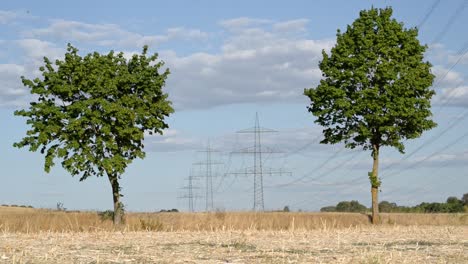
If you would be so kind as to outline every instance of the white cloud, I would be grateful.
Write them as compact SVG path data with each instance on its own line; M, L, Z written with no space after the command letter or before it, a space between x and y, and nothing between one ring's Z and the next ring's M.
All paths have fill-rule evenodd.
M458 166L465 166L468 161L468 151L456 153L442 153L434 155L424 156L417 157L405 163L409 165L418 164L419 167L435 167L437 168L450 165L451 167Z
M177 109L204 108L225 104L255 102L298 102L303 100L303 89L316 85L321 77L321 71L317 68L322 49L329 50L335 42L331 40L319 40L288 38L274 32L257 28L245 28L241 31L231 33L222 45L221 52L217 54L197 53L186 56L179 56L174 51L160 53L161 57L171 70L167 85L167 90Z
M452 69L447 68L440 65L437 65L432 68L432 72L437 76L434 82L434 89L436 89L436 94L433 99L433 103L436 105L450 106L463 107L468 107L468 86L461 73Z
M319 144L320 129L311 129L301 128L299 129L292 129L285 131L280 131L277 133L269 133L262 138L263 148L276 151L282 150L281 157L287 153L292 152L298 153L299 152L320 152L327 148L333 148L333 146ZM181 151L187 151L200 150L206 147L203 142L206 142L206 138L192 135L190 132L173 129L166 129L162 135L156 134L150 135L146 132L145 137L145 146L148 151L168 152ZM254 142L253 134L240 134L233 131L231 133L222 135L219 137L210 139L210 145L215 149L222 149L229 153L246 147L253 146Z
M309 20L307 19L295 19L297 20L293 20L282 22L276 23L273 25L273 29L279 31L285 32L297 31L301 32L306 30L306 25L308 24Z
M50 42L37 39L22 39L17 41L17 44L23 49L24 53L24 58L28 61L35 60L36 64L38 63L42 64L43 60L43 57L47 57L52 60L62 57L64 53L64 49L58 48L54 44Z
M177 110L199 108L209 108L221 105L240 103L275 102L304 102L303 89L315 86L322 77L318 62L322 57L322 50L329 51L335 43L335 39L311 39L301 35L285 34L280 30L301 31L307 26L308 19L299 19L274 23L268 20L247 18L243 17L219 22L224 28L237 29L228 32L219 47L219 51L214 53L198 52L186 55L180 55L174 50L159 51L160 59L164 60L171 71L165 89ZM65 50L56 46L52 39L69 39L91 44L96 44L115 48L115 46L139 48L144 44L159 43L175 39L205 39L209 34L199 30L180 27L169 28L162 35L146 35L125 30L114 24L90 24L76 21L54 20L48 27L32 30L28 35L37 37L17 40L18 46L24 50L24 76L35 77L39 75L38 68L42 63L43 55L53 59L62 57ZM454 105L467 105L466 84L454 89L449 87L455 87L464 81L462 74L440 63L431 69L437 77L435 81L437 92L434 102L439 103L441 98L450 97ZM433 46L431 50L441 55L444 51L443 47ZM135 53L131 51L125 53L127 57ZM10 96L8 100L15 100Z
M17 13L10 11L8 11L0 10L0 24L7 24L14 20L18 17Z
M329 50L335 41L328 40L318 40L290 38L274 31L250 27L250 26L269 22L265 20L241 18L221 22L224 26L237 27L243 26L243 30L230 33L222 44L220 53L214 54L199 52L180 57L175 51L164 51L160 53L160 58L164 60L172 73L169 77L166 90L169 94L177 109L204 108L233 103L283 101L296 101L303 97L303 89L316 84L321 77L321 73L317 66L322 49ZM118 43L122 46L138 46L181 38L191 39L196 38L203 38L208 35L200 30L186 29L181 27L168 29L164 35L147 36L123 30L115 24L89 24L73 21L55 20L49 27L31 31L31 36L42 37L52 37L62 39L69 38L84 42L90 42L106 45ZM59 56L63 51L54 47L50 42L34 39L26 39L19 42L29 56L38 59L45 55ZM305 24L306 20L300 19L273 24L276 29L297 28Z
M171 50L160 52L160 57L171 70L166 89L177 109L206 108L227 104L257 102L300 102L304 101L303 89L314 86L322 76L318 66L322 49L329 50L334 43L334 40L315 40L282 34L272 29L261 29L252 26L269 23L278 29L293 28L305 24L306 20L301 19L273 24L269 20L240 18L221 22L224 26L244 28L238 31L230 31L222 43L218 53L197 52L182 56ZM145 43L157 43L174 39L195 39L204 38L208 35L200 30L177 27L167 29L163 35L145 35L127 31L114 24L91 24L75 21L53 20L48 27L30 30L28 34L29 38L17 40L18 46L23 49L26 77L38 77L38 67L43 64L43 57L46 56L53 60L64 55L65 47L59 48L54 44L54 40L75 40L80 42L107 46L140 47Z
M53 61L63 55L63 51L60 49L55 47L52 43L35 39L23 39L12 42L22 49L23 57L19 57L17 61L22 61L24 65L16 64L0 64L0 107L24 107L32 98L27 87L23 86L21 80L21 76L24 76L29 79L32 79L40 76L39 66L43 65L43 57L46 56Z
M468 86L466 85L462 85L464 86L459 86L442 89L440 95L439 93L435 99L435 102L438 104L463 107L468 107Z
M444 45L436 43L430 46L428 51L427 56L432 63L437 62L432 68L432 72L436 77L433 84L433 88L436 90L436 94L433 99L434 105L453 106L468 106L468 96L466 93L467 85L462 71L459 71L459 67L463 62L462 58L454 52L447 49Z
M266 19L257 19L245 17L239 17L241 18L236 18L232 19L224 20L220 22L220 25L225 28L229 30L237 30L246 27L258 26L260 25L267 24L271 23L271 21Z
M436 77L434 81L435 88L451 86L454 86L458 84L463 81L463 78L460 73L454 70L441 65L436 65L432 67L432 72Z
M321 128L316 126L313 128L301 128L291 129L265 134L262 138L262 145L265 150L271 150L278 153L278 157L288 156L307 153L320 154L327 150L334 150L343 148L343 144L331 145L320 144L320 141L323 137L321 133ZM168 152L181 151L200 150L206 147L203 142L206 142L206 138L194 135L187 131L182 131L175 129L166 129L162 135L156 134L150 135L145 133L145 146L148 151ZM254 138L253 134L243 133L237 133L233 130L231 133L225 134L218 137L210 139L210 144L214 149L223 150L229 153L241 149L247 148L254 145Z
M77 42L93 44L102 46L135 47L141 47L144 45L156 45L173 40L178 39L185 40L202 39L206 38L208 34L197 29L189 29L181 27L171 28L167 29L164 35L145 35L128 31L115 24L92 24L75 21L61 20L53 20L48 27L32 30L24 33L24 36L36 38L50 38L60 40L65 40L71 42Z
M17 10L0 10L0 25L15 26L17 26L26 22L30 22L29 23L37 21L38 17L34 16L35 15L30 14L29 10L25 9L19 9Z
M167 38L170 39L180 38L189 40L192 39L203 39L207 37L208 37L208 33L202 31L198 29L189 29L182 27L178 27L174 28L169 28L167 31Z
M461 54L451 55L448 56L448 60L450 63L457 64L468 64L468 50L465 50L465 53Z
M28 96L28 90L21 84L20 76L25 74L25 70L24 66L20 65L12 64L0 64L0 107L12 107L23 105L25 100Z
M429 47L428 54L434 59L441 62L447 63L452 65L457 64L468 64L468 49L466 46L466 44L459 49L460 50L455 51L447 49L443 44L437 43L435 44L434 44Z
M147 151L167 152L184 151L199 149L200 147L199 141L183 132L173 129L168 129L163 132L163 135L155 134L151 135L147 134L145 136L145 147Z
M436 77L433 86L436 91L436 94L433 99L433 103L437 105L463 107L468 107L468 96L467 91L468 83L466 83L464 71L459 67L463 67L462 63L468 62L468 56L463 53L463 49L457 52L447 49L444 45L436 43L430 46L427 54L428 60L436 64L431 68L432 72Z

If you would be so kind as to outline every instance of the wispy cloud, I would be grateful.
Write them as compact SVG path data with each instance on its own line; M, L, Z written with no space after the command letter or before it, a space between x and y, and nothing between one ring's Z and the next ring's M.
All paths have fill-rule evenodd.
M274 21L263 19L241 17L218 22L226 30L215 52L195 52L183 55L175 50L159 50L160 58L165 61L171 72L165 89L177 110L209 108L222 105L243 103L306 102L303 92L304 88L315 87L322 77L318 62L322 57L322 50L329 51L335 43L335 39L313 39L304 34L309 20L303 18L286 21ZM42 57L46 56L53 59L62 57L66 47L60 47L55 43L63 43L64 40L107 48L124 50L126 54L132 54L144 44L156 45L174 40L194 40L205 39L216 32L207 33L201 30L182 27L167 28L161 34L151 35L129 31L116 24L95 24L65 20L47 20L47 27L35 28L23 32L23 38L14 41L24 54L16 65L23 67L23 71L5 72L7 65L3 66L2 79L3 86L1 96L2 105L16 104L25 99L24 90L19 82L20 73L30 77L36 77L40 74L37 69L42 63ZM439 103L441 96L454 98L449 105L468 106L464 76L459 72L451 68L447 56L437 56L447 51L441 46L433 45L430 56L440 61L431 69L437 77L437 95L433 102Z
M163 135L156 134L152 135L145 135L145 147L147 151L168 152L184 151L188 151L198 149L201 147L199 141L192 136L186 133L173 129L168 129L164 131Z
M253 27L257 26L271 23L273 21L266 19L251 18L245 17L241 17L237 18L230 19L224 20L222 20L219 24L223 27L229 30L236 30L247 27Z
M93 24L76 21L62 20L52 20L50 24L44 28L29 30L23 33L24 36L32 38L46 38L56 40L65 40L71 42L87 43L102 46L123 47L128 48L141 47L144 45L156 45L173 40L184 40L205 39L209 34L198 29L190 29L182 27L168 28L164 34L156 35L147 35L129 31L116 24Z
M303 32L301 31L306 31L306 27L309 21L308 19L295 19L297 20L292 20L288 21L275 23L273 26L274 31L275 30L285 32L283 31L289 32L294 31L298 31Z
M11 22L15 20L18 16L18 14L14 12L10 11L8 11L0 10L0 24L6 24Z

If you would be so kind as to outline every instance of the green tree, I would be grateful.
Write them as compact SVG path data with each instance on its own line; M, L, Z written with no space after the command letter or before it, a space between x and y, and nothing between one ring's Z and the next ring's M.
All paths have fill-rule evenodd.
M446 203L451 204L456 204L461 202L458 198L454 196L451 196L447 198Z
M157 60L157 54L147 56L148 46L144 47L141 55L133 55L128 61L121 52L116 54L112 51L105 55L94 52L82 57L78 54L78 49L68 44L64 60L56 60L54 66L48 58L44 56L44 65L39 68L43 77L32 80L22 77L23 84L31 89L31 93L36 96L36 100L30 103L30 109L15 111L15 115L27 118L27 124L31 126L25 137L13 145L20 148L28 146L30 151L39 151L45 155L45 171L49 172L56 158L61 160L61 165L73 176L80 175L80 182L91 176L108 176L112 189L114 210L113 219L115 224L122 224L124 212L119 181L127 166L136 158L145 158L144 145L143 145L145 130L150 134L157 133L161 134L168 126L163 119L174 111L166 95L162 90L170 70L159 73L159 69L163 66L163 62Z
M456 197L448 197L446 203L448 208L448 212L451 213L455 213L464 212L464 202Z
M468 206L468 193L465 193L462 197L462 199L461 199L464 205L467 206Z
M339 212L364 212L368 209L363 205L361 204L357 201L353 200L351 201L343 201L339 202L336 206L336 211Z
M398 210L398 207L396 203L391 203L387 201L383 201L379 203L379 212L384 212L388 213L389 212L393 212Z
M372 171L368 175L371 183L372 205L372 222L378 224L378 192L381 182L378 176L379 154L380 148L384 146L394 147L404 154L403 140L420 137L423 131L436 127L436 123L431 120L430 101L435 92L429 88L432 84L434 77L430 70L431 64L424 61L424 52L428 46L421 45L417 38L418 32L416 28L407 29L392 17L392 8L373 9L360 11L360 15L344 33L337 31L337 43L331 50L330 55L323 51L323 60L318 64L324 76L316 88L305 89L304 93L311 101L308 111L318 118L314 121L323 127L324 139L320 142L332 144L343 142L347 148L361 147L372 151L373 163Z
M336 206L325 206L327 207L322 207L320 210L320 212L335 212L337 211Z

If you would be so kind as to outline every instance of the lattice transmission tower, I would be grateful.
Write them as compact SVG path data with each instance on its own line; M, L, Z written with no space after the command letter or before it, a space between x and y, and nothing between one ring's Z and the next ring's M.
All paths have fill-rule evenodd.
M206 194L205 199L205 211L214 211L213 186L213 178L218 176L213 171L213 166L223 164L223 163L213 160L212 154L220 151L212 149L209 142L208 142L206 150L197 151L206 154L205 161L194 163L194 165L198 165L204 167L205 171L202 175L198 175L197 177L205 177L205 190Z
M252 128L237 131L237 133L249 133L254 134L254 146L231 152L234 154L249 154L253 155L253 167L247 168L242 172L238 172L228 173L230 175L253 175L254 179L254 183L253 190L254 190L253 209L255 211L264 211L264 202L263 179L263 175L270 175L277 174L281 175L286 174L290 174L292 173L279 169L265 168L263 165L262 154L266 154L281 153L281 152L273 150L267 147L262 147L261 140L261 134L266 133L274 133L278 131L270 129L261 127L259 122L258 113L256 113L255 126Z
M186 180L188 181L188 184L181 189L187 189L187 194L184 195L179 198L187 199L188 201L188 206L189 212L194 212L195 210L195 199L197 198L201 198L201 196L196 194L193 190L200 189L200 187L194 185L194 180L196 180L196 176L195 178L192 171L191 171L189 176Z

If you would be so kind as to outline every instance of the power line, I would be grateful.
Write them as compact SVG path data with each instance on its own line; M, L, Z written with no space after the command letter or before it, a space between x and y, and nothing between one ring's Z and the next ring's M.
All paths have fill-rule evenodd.
M214 191L214 192L218 192L219 189L222 185L224 181L226 174L225 172L224 175L221 176L221 180L220 181L217 185ZM225 166L225 171L228 172L230 171L230 169L232 161L231 156L233 155L229 154L228 163L227 170Z
M205 179L205 189L206 193L205 200L205 210L208 211L213 211L215 208L214 209L213 191L213 177L217 177L213 173L212 169L213 165L223 164L221 162L217 162L212 160L212 154L219 151L215 150L210 147L210 143L208 141L207 147L205 150L197 151L206 154L206 160L201 162L194 163L193 165L205 166L205 171L204 175L197 176L200 177L204 177Z
M322 135L320 134L315 137L309 142L292 151L285 154L285 155L278 157L281 158L286 158L291 156L297 154L306 149L312 145L317 143L319 139Z
M350 158L346 159L343 163L339 164L338 164L330 169L325 171L321 174L311 179L309 179L305 181L302 182L304 183L308 183L314 181L315 181L324 177L331 174L333 172L340 168L344 167L343 166L357 157L357 155L352 155Z
M232 153L243 154L252 154L254 158L254 166L250 169L246 169L242 172L231 172L227 174L232 175L254 175L254 194L253 211L264 211L264 200L263 179L263 175L267 174L271 175L276 174L284 175L282 174L288 174L288 172L281 170L270 169L266 170L263 166L262 154L267 153L280 153L264 147L262 149L261 138L261 133L273 133L278 131L270 129L261 127L259 122L258 113L256 113L255 124L253 128L246 129L238 131L237 133L245 133L254 134L254 146L240 150L232 152Z
M416 188L404 190L406 193L405 199L408 199L409 197L413 197L417 194L423 192L428 192L436 187L440 186L439 185L435 186L431 182L427 181L424 181L425 184L421 186L419 184L417 188ZM460 181L459 176L455 176L454 174L446 174L448 175L444 175L444 181L445 184L449 184L455 181ZM397 193L401 193L402 189L400 188L393 188L395 189L388 191L390 192L384 192L381 197L387 197L387 199L389 198L391 194ZM436 167L435 169L438 170L447 166L450 164L450 160L445 160L442 165ZM453 179L447 182L445 178L445 177L449 177ZM465 152L456 154L458 157L458 154L464 155L468 152ZM463 175L460 176L465 177L467 176L462 174Z
M457 8L443 28L436 36L432 42L431 44L433 44L439 42L445 35L449 30L449 29L455 21L460 14L462 13L468 2L468 1L465 0L464 2L463 0L459 7L457 7Z
M433 43L440 41L448 30L452 25L456 19L461 13L465 7L466 3L465 1L461 7L457 9L457 10L451 17L447 23L444 28L434 39ZM434 10L439 4L441 0L436 0L432 5L430 9L421 22L419 23L418 28L420 28L425 24L427 20ZM446 77L451 70L459 63L467 51L467 47L465 45L458 54L464 53L459 58L445 74L437 83L437 84ZM459 142L465 136L461 136L456 142L452 142L448 147ZM329 172L325 172L314 179L318 179L326 175ZM365 178L357 178L350 181L351 182L361 181ZM439 137L447 131L453 126L452 126L439 135ZM299 181L296 180L290 183L295 183ZM298 179L302 180L306 175ZM330 160L327 160L323 163L326 163ZM445 102L447 103L452 98ZM410 154L406 159L411 156ZM307 182L313 181L312 179Z
M195 178L193 175L193 172L191 171L189 176L186 180L188 181L188 185L183 187L182 189L186 189L187 190L187 194L183 196L179 197L188 200L188 208L189 212L194 212L195 210L195 203L194 199L196 198L200 198L202 196L197 195L194 193L194 189L199 189L199 187L198 186L194 186L193 182Z
M424 162L434 157L442 152L458 143L462 140L468 136L468 132L467 132L450 143L444 146L440 149L436 151L432 154L406 167L404 167L392 173L384 174L380 177L383 179L387 179L392 176L399 174L404 171L411 169ZM439 138L448 131L452 129L456 125L460 123L456 121L461 121L468 118L468 110L465 110L464 114L459 116L458 119L440 133L437 135L431 138L432 142L430 143L422 145L409 154L402 158L398 164L414 155L416 153L421 149ZM344 183L347 184L357 183L364 180L364 178L356 178ZM382 168L384 170L392 166L395 166L397 163L392 163Z
M422 190L426 190L427 192L427 187L429 187L434 184L428 181L425 181L426 184L417 187L409 190L405 190L406 193L412 195L416 194L417 192L421 192ZM391 190L387 192L383 192L382 196L385 197L389 197L389 195L400 192L402 192L402 190L399 186L398 188L394 188ZM450 164L450 160L445 160L442 165L437 166L435 169L435 170L439 170L446 167ZM447 174L449 175L444 175L444 177L453 177L453 174ZM432 174L434 173L433 169L432 171L431 170ZM466 152L465 152L461 154L466 154Z
M458 56L458 57L457 61L453 64L439 80L434 86L435 86L443 80L454 68L464 57L468 52L468 40L461 49L457 52L456 56ZM453 98L453 96L451 96L451 92L452 93L464 83L462 82L458 84L455 88L449 89L449 92L440 100L442 100L446 98L448 99L444 101L440 107L439 105L439 109L437 113L450 102Z
M462 117L464 118L459 118L441 132L427 140L421 145L410 153L404 156L399 162L390 164L382 168L382 170L385 170L400 163L409 158L418 152L425 147L429 145L447 132L453 127L459 123L459 121L467 117ZM441 40L446 33L452 25L456 19L461 13L465 7L468 1L464 0L461 4L450 18L446 24L443 29L434 39L431 44L431 45ZM432 86L436 86L442 81L443 81L459 62L461 61L468 51L468 42L463 45L463 47L456 53L459 57L457 61L448 69L442 77L438 79L436 83ZM439 0L436 0L431 7L429 11L425 16L421 23L420 23L419 27L423 25L427 20L427 19L440 2ZM450 97L439 107L439 111L445 106L447 105L449 101L454 98ZM457 88L452 89L446 97L451 93ZM382 177L385 176L389 176L384 174ZM402 170L398 171L401 172Z
M396 163L390 164L383 168L384 170L395 165L400 163L405 160L406 160L418 152L422 149L426 147L446 133L452 128L460 123L464 119L467 117L467 111L465 110L462 115L462 116L458 118L454 121L445 129L438 134L430 138L422 143L419 147L403 157L400 161ZM457 61L447 70L443 77L438 80L434 86L438 85L453 69L462 59L468 52L468 42L466 42L464 46L461 48L457 54L459 57ZM449 97L439 108L436 114L440 112L442 108L446 106L454 97ZM459 85L450 90L449 94L455 90L461 85Z
M337 157L344 149L345 148L341 148L326 160L317 166L311 171L298 178L286 183L274 185L268 187L279 188L286 187L292 185L296 184L296 183L300 182L304 179L306 179L329 163L331 161Z
M407 170L411 169L420 164L434 157L438 154L451 147L458 143L466 137L468 136L468 132L466 132L466 133L459 137L454 140L439 150L428 156L406 167L399 170L393 172L393 173L384 176L387 178L398 174L406 170ZM465 115L466 118L468 115Z
M435 9L439 4L441 0L435 0L434 2L427 13L426 14L420 23L419 23L417 27L418 29L422 28L422 27L426 22Z
M331 172L335 171L338 169L345 167L347 163L348 163L354 159L360 154L364 153L366 152L361 152L357 155L354 155L349 158L343 163L341 163L333 167L329 170L323 172L323 173L316 177L300 182L300 184L308 183L313 185L328 186L341 186L359 182L366 178L364 178L360 176L347 181L333 182L313 182L331 174ZM297 183L296 180L285 184L280 184L272 186L266 186L269 188L279 188L288 186L293 185ZM356 167L360 162L360 160L355 162L354 163L353 165L348 171L354 170ZM303 177L304 179L304 176L310 176L312 172L304 175ZM347 154L353 154L353 152L351 152Z
M388 168L396 165L408 159L425 147L426 147L434 142L457 125L459 125L461 121L465 120L468 116L468 110L465 110L462 115L461 115L453 122L443 130L436 135L427 140L417 148L408 154L403 157L400 161L396 163L392 163L383 168L383 170L388 169ZM402 170L397 171L401 173ZM387 177L389 176L387 175L383 175Z

